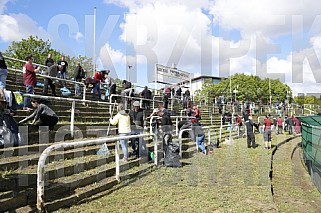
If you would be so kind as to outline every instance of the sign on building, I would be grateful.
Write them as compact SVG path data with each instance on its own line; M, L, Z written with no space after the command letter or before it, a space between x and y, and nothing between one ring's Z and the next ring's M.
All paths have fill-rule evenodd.
M176 84L181 83L185 81L190 81L192 77L192 74L184 71L178 70L177 68L173 67L169 67L158 64L155 64L154 81L154 82L166 84Z

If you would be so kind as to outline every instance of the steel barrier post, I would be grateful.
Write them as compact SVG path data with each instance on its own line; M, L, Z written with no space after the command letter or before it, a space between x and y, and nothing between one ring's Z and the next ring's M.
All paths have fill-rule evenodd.
M86 89L87 89L85 84L84 83L83 90L83 100L86 100ZM80 86L80 85L79 84L79 86Z
M119 183L120 181L120 164L119 149L119 141L117 140L115 147L115 153L116 169L116 179Z
M83 147L84 145L93 144L99 145L110 141L118 141L121 139L128 139L135 138L139 137L152 136L156 137L155 134L139 134L141 135L124 136L120 136L111 138L105 137L97 139L84 141L80 141L57 143L50 146L45 149L41 154L38 161L37 174L37 203L36 205L39 212L43 211L45 207L44 196L44 189L45 183L44 185L45 177L45 166L46 160L51 152L57 150L57 149L74 148ZM116 152L117 152L115 156L116 164L116 179L120 181L119 170L120 172L119 164L117 165L117 161L119 162L119 153L117 149L117 144L116 146ZM118 172L118 177L117 174L117 170ZM117 159L118 156L118 161Z
M75 101L72 101L71 114L71 122L70 127L71 135L72 139L74 136L74 124L75 110Z

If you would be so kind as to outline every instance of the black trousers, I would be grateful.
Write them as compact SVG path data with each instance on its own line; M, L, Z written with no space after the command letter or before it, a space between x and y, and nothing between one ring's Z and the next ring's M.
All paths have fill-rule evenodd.
M112 94L116 94L116 84L112 84L110 87L109 95L111 96ZM112 103L113 102L117 99L117 97L113 97Z
M40 115L40 124L38 125L45 126L49 126L49 130L53 130L55 125L58 123L58 117L51 116L45 115Z
M249 147L253 146L251 147L255 147L256 146L254 133L252 132L247 132L247 146Z
M45 78L44 81L43 95L47 95L48 93L48 85L50 86L52 93L53 96L56 96L55 89L55 85L53 83L52 79L49 79Z

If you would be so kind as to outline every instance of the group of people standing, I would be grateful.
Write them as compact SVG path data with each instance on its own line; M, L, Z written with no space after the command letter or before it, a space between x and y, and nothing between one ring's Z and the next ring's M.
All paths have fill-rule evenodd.
M125 136L142 134L143 133L146 120L148 120L153 116L155 116L155 127L154 131L156 135L161 136L163 143L164 151L167 147L172 141L172 132L173 130L172 125L171 116L169 112L161 102L158 107L159 108L155 108L151 114L147 117L144 109L140 108L140 101L133 101L133 108L127 114L123 103L118 104L117 109L117 113L114 117L109 120L111 125L118 125L118 132L119 136ZM201 125L199 121L201 117L200 115L200 111L196 105L193 108L193 115L195 118L191 120L194 132L195 140L196 140L201 151L206 154L204 142L204 138L205 136L202 130ZM141 138L137 139L132 139L131 144L134 155L137 157L147 156L148 154L145 141ZM123 151L123 161L127 163L129 155L128 148L128 140L123 139L119 141Z
M283 120L281 116L274 118L270 115L266 115L264 118L263 123L262 130L264 142L264 148L267 149L271 149L272 134L272 130L275 129L275 133L278 134L282 134L283 130L291 135L295 133L296 134L300 134L301 132L301 124L299 120L297 119L295 115L293 115L290 117L285 116L285 120ZM256 123L252 121L252 115L248 115L246 111L243 115L244 123L245 121L247 140L247 144L248 148L256 148L257 146L256 141L255 143L254 126L260 132L261 132L260 125L260 123ZM239 119L237 122L236 120L236 125L239 126L243 123Z
M170 99L172 100L171 102L173 105L175 100L179 102L180 104L182 101L183 105L183 108L186 109L189 107L187 106L191 106L191 95L189 89L186 89L184 93L183 94L182 90L180 86L176 88L176 91L174 87L164 87L163 100L165 108L168 108L169 101Z

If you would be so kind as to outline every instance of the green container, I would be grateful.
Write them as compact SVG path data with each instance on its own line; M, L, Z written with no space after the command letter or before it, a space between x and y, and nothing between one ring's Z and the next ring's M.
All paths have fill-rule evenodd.
M155 157L154 152L149 152L150 157L154 162Z

